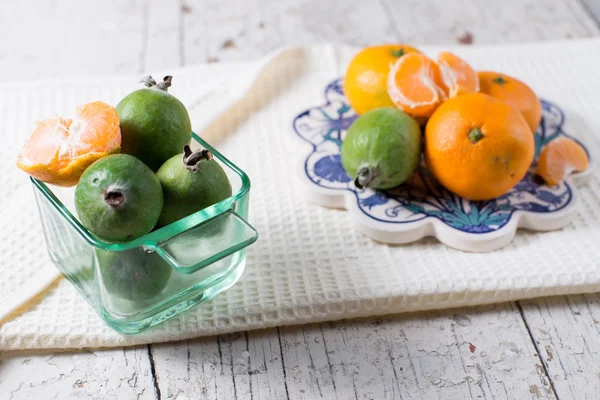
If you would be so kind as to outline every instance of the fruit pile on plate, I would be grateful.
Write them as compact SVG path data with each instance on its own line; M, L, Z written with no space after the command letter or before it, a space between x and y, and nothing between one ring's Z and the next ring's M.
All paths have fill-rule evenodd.
M541 102L533 90L520 80L502 73L475 70L462 59L450 52L441 52L434 61L411 46L403 45L384 45L365 48L352 59L344 78L344 93L359 117L348 130L341 149L342 164L358 188L390 189L408 180L422 161L435 178L448 189L461 197L472 200L488 200L504 195L524 177L533 162L535 149L534 134L541 120ZM562 137L547 144L542 150L537 163L536 173L549 185L558 184L572 173L587 170L589 161L586 152L576 141Z
M18 157L17 166L36 179L59 186L75 186L75 205L80 222L91 232L101 239L111 242L125 242L137 239L155 229L168 225L231 196L232 188L226 173L208 150L191 151L192 128L187 110L179 100L168 92L173 77L167 76L160 84L149 76L142 80L146 87L129 94L115 107L99 101L78 106L72 119L55 116L38 123ZM96 249L97 256L107 290L127 299L140 299L152 297L164 288L171 272L170 268L157 254L145 255L142 249L113 252Z

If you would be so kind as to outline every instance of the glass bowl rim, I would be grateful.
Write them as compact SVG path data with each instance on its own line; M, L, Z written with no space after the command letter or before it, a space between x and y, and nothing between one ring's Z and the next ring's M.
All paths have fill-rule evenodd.
M85 228L46 184L32 177L30 179L35 189L39 191L60 214L76 231L89 244L100 249L112 251L121 251L133 249L142 246L153 250L161 243L198 225L231 210L235 203L240 200L249 192L251 185L248 175L235 164L192 131L192 138L202 146L212 152L215 158L235 172L241 180L241 188L231 196L213 205L138 238L125 242L112 242L101 239Z

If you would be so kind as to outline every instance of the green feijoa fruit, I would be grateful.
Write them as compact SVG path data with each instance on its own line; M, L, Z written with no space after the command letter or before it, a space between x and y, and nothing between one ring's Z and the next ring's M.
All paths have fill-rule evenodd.
M122 141L121 146L121 152L137 157L155 171L169 158L179 153L184 145L190 143L192 131L189 115L184 105L175 97L166 91L170 87L172 77L166 76L163 82L158 84L149 76L141 81L148 87L134 91L121 100L116 109L119 116Z
M389 189L404 183L416 169L421 157L421 131L417 122L410 116L398 109L390 107L385 107L368 111L357 119L348 130L341 147L341 158L344 169L354 180L356 187L360 188L369 187L375 189Z
M199 150L194 152L186 145L183 153L173 157L166 161L156 173L163 188L164 198L164 205L158 222L161 227L176 221L225 199L232 195L232 188L229 180L225 172L208 150Z
M156 224L163 205L163 196L160 182L152 170L142 162L133 156L122 154L117 154L104 157L98 160L85 170L75 190L75 205L80 221L86 228L99 237L109 241L126 241L135 239L151 231Z
M156 253L146 253L141 247L129 250L117 251L96 250L100 277L104 287L109 294L121 298L134 301L146 300L158 295L168 283L172 268Z

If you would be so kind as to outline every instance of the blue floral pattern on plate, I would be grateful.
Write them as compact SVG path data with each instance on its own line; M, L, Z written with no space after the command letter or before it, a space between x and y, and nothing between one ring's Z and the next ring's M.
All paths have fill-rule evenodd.
M390 224L406 224L429 218L434 218L453 228L466 233L483 234L497 231L507 224L515 211L520 210L535 213L552 213L563 209L572 201L573 193L570 184L565 182L555 186L546 186L534 174L535 161L527 175L505 195L489 201L469 201L449 192L434 179L425 167L421 166L408 182L393 189L385 191L358 190L341 165L340 148L347 129L357 117L344 96L341 78L328 84L325 90L325 104L307 110L296 116L293 123L294 130L299 137L312 145L312 150L305 159L304 172L312 183L322 188L352 192L355 196L359 210L371 219ZM535 134L536 159L543 145L561 135L568 136L563 130L564 114L559 107L542 99L542 121Z

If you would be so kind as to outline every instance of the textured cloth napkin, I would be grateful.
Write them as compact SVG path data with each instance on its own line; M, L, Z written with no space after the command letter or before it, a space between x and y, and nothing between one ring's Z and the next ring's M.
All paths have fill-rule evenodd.
M391 313L487 303L549 295L600 291L600 181L596 173L588 185L580 189L582 203L573 223L561 230L544 233L520 231L511 245L489 254L470 254L451 249L430 238L409 245L391 246L377 243L356 232L346 211L321 208L306 201L303 186L296 181L298 151L291 127L295 114L322 103L325 84L342 75L348 62L357 49L322 45L305 48L290 49L262 60L244 63L202 65L169 72L175 76L171 92L190 107L194 128L249 174L252 180L250 221L260 233L259 241L248 249L248 263L242 279L231 289L153 329L136 336L121 336L106 326L65 279L60 279L0 326L0 349L106 347L175 340L255 328ZM14 167L15 157L31 128L31 122L58 113L68 114L80 103L101 99L113 104L136 87L138 76L67 82L49 82L0 86L0 174L2 185L0 205L0 308L36 279L47 279L54 267L48 259L32 190L26 176ZM524 79L543 97L561 106L566 112L565 131L581 138L596 155L600 146L600 82L597 78L600 49L600 40L491 47L464 47L452 49L477 69L498 70ZM238 99L236 104L215 120L216 115ZM425 48L432 56L439 49Z

